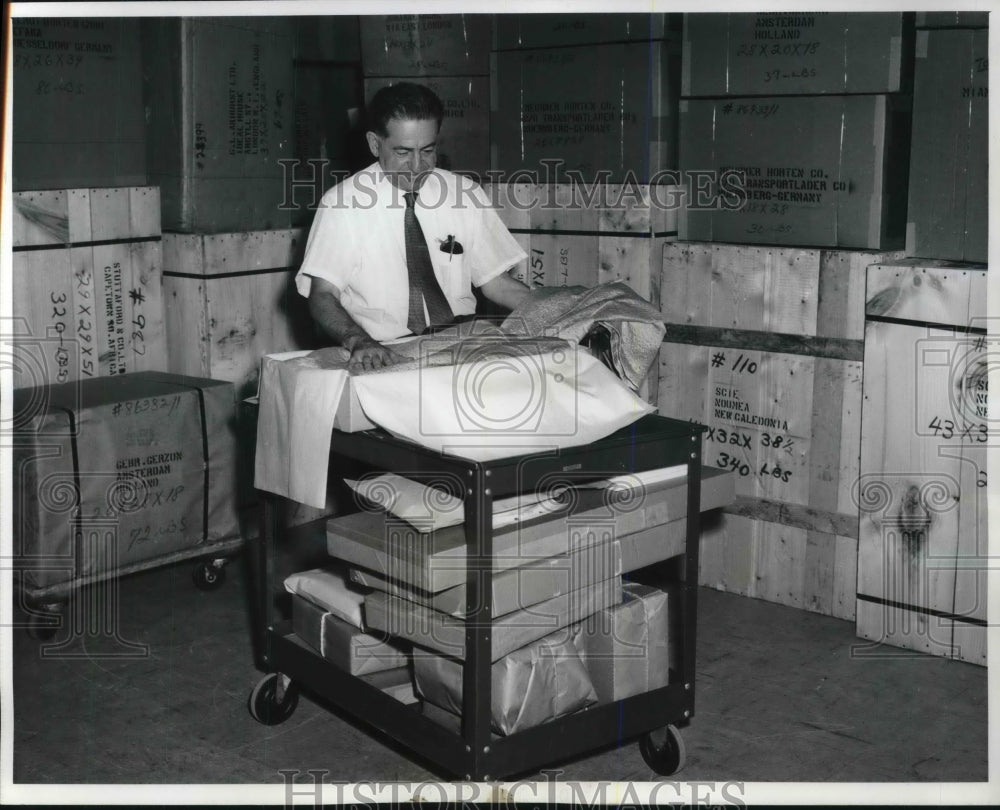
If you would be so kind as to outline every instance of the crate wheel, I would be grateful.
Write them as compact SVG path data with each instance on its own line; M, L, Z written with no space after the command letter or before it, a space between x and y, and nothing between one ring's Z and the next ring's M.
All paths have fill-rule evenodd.
M198 589L206 591L212 591L221 587L225 580L225 571L224 564L218 564L219 561L212 561L202 563L196 566L192 573L192 578L195 585Z
M271 673L263 678L251 692L248 703L250 713L253 718L264 725L276 725L282 723L290 717L297 707L299 692L297 685L292 681L277 673ZM279 689L283 680L284 684L279 697Z
M32 639L40 641L51 641L55 636L58 630L63 624L63 617L66 607L64 603L51 603L40 606L40 612L33 612L29 615L27 631Z
M658 774L665 776L672 775L681 769L684 765L686 754L683 740L679 731L673 724L648 732L640 740L640 752L647 765Z

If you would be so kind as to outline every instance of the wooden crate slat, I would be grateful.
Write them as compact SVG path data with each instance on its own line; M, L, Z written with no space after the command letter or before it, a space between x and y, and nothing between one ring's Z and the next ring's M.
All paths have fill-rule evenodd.
M64 244L70 240L69 214L67 203L67 192L63 190L19 192L12 195L12 235L14 247Z
M154 186L143 186L128 188L129 200L129 237L146 237L159 236L161 232L161 212L159 188Z
M67 190L67 203L69 227L69 241L74 244L92 241L93 237L91 206L91 189L85 188ZM160 226L157 222L157 233Z
M90 189L91 239L97 241L127 239L131 236L130 191L128 187Z

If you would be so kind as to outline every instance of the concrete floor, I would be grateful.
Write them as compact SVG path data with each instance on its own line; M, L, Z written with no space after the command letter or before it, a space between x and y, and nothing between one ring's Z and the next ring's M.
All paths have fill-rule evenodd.
M138 649L106 637L78 640L63 649L42 646L22 630L13 632L14 741L13 772L15 783L281 783L280 769L323 769L331 780L441 780L421 761L304 695L291 719L276 728L257 725L246 709L248 695L261 676L252 656L245 563L231 563L224 587L210 594L193 588L190 562L124 578L119 582L120 637ZM674 779L768 782L975 782L987 779L987 674L984 668L884 648L873 655L855 635L852 623L702 588L700 595L696 716L683 732L688 764ZM562 780L649 780L659 778L644 764L634 740L560 766Z

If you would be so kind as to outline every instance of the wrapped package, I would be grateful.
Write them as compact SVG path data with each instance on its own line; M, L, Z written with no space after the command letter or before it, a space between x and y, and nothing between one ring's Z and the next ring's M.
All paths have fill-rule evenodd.
M593 615L579 626L585 663L598 698L603 704L668 685L672 659L667 592L640 583L626 582L623 586L624 600Z
M573 636L569 631L564 630L549 635L511 653L493 663L491 671L491 724L499 734L509 735L581 709L596 702L597 697ZM426 653L414 654L414 674L417 692L427 701L456 714L462 713L462 663L452 658Z
M364 590L349 581L347 569L341 565L332 564L328 566L293 573L284 580L284 587L290 593L322 607L354 627L364 629L361 607L364 601Z
M366 633L318 605L300 596L292 595L292 620L294 632L300 639L322 655L327 660L353 675L362 675L407 667L409 655L401 643L386 641Z

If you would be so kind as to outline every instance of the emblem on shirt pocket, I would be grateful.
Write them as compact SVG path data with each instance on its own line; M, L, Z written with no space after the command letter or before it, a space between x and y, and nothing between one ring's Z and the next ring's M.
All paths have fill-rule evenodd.
M455 239L453 235L448 235L446 239L440 241L440 251L451 255L462 254L464 251L462 244Z

